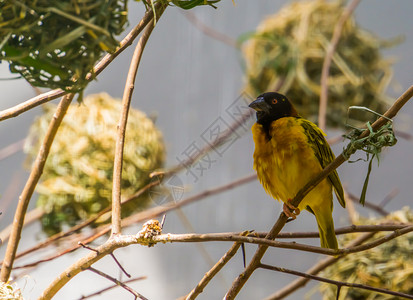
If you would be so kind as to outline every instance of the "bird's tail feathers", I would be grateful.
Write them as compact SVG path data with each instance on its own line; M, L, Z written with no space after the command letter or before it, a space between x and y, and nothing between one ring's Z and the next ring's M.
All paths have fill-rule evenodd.
M335 233L334 224L331 212L325 212L321 211L318 209L314 209L315 214L319 230L321 247L333 249L338 249L338 244Z

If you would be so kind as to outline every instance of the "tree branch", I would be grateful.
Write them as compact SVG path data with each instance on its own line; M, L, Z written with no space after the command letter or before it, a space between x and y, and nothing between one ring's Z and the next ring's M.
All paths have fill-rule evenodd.
M112 203L112 236L121 233L121 183L123 160L124 144L129 110L136 77L143 52L146 44L155 26L156 22L154 21L150 23L145 31L139 40L134 52L127 77L122 102L122 108L120 118L117 129L117 134L115 152L113 176ZM158 19L161 15L167 6L161 6L156 13Z
M144 300L148 300L148 299L128 286L127 285L103 272L93 268L94 267L88 267L87 269L109 280L113 282L118 286L120 286L126 290L131 293L135 296L135 300L137 298Z
M46 300L50 299L68 282L74 277L81 272L85 270L105 256L108 255L118 248L124 247L128 246L137 242L137 236L116 236L113 238L108 240L102 245L96 248L97 253L93 251L73 264L69 267L54 280L43 292L39 299Z
M256 174L252 174L236 180L227 184L210 189L189 197L179 202L163 207L155 207L128 217L122 220L122 226L124 227L157 217L175 209L176 209L203 199L210 196L221 193L256 179ZM15 267L15 269L30 267L32 267L44 262L50 261L68 253L72 252L80 247L78 244L70 248L47 258L26 265ZM105 225L100 228L98 232L84 239L81 243L87 244L109 232L111 228L109 225Z
M107 291L117 287L120 285L116 284L114 285L113 285L98 291L88 295L83 296L78 300L81 300L89 298L100 295L101 294ZM145 279L147 279L147 277L145 276L141 276L122 282L125 284L131 283L137 281Z
M386 242L399 236L413 231L413 225L405 227L377 240L367 244L338 250L327 249L323 248L293 243L278 242L266 239L238 235L226 236L223 234L184 234L179 235L169 234L154 235L145 238L143 234L131 235L117 235L110 239L102 245L96 248L89 254L71 266L54 280L43 293L40 299L49 299L55 295L69 280L82 271L88 268L93 264L105 256L111 254L114 250L134 244L138 244L148 246L152 246L157 243L176 242L199 242L222 241L228 241L252 243L268 246L310 251L335 256L342 254L347 254L366 250L375 247L380 244ZM222 266L219 262L213 272L218 272ZM204 280L211 280L209 276ZM369 236L373 234L369 232Z
M20 258L35 251L46 247L52 244L58 240L69 236L89 225L111 210L111 205L110 205L104 209L94 216L88 219L83 222L72 227L66 231L58 233L50 237L44 241L39 243L36 245L21 252L16 255L16 259ZM143 187L133 195L127 199L123 200L121 204L123 205L135 199L152 187L160 183L153 181ZM40 217L43 212L38 207L36 217ZM7 232L3 233L4 231L0 232L0 237L6 236Z
M50 121L48 129L42 143L28 179L24 188L19 198L18 204L14 218L13 225L9 241L7 247L3 264L1 269L0 280L4 282L7 282L10 276L21 235L25 216L29 202L42 173L54 138L61 123L74 96L74 94L68 94L62 98L51 121Z
M340 39L343 27L348 18L349 18L361 0L353 0L345 9L339 19L334 29L332 38L330 43L328 46L322 68L321 79L321 88L319 110L318 125L322 130L326 130L326 118L328 95L328 81L329 71L334 53Z
M306 278L299 278L286 286L280 290L264 299L267 300L277 300L282 299L296 291L296 290L305 286L310 279ZM335 263L344 256L340 256L338 257L328 257L322 260L317 263L312 267L305 272L308 274L316 275L317 274L329 266ZM366 233L357 238L345 246L349 248L357 246L363 243L373 237L375 233L371 231L370 233Z
M233 245L217 263L208 271L197 285L184 299L187 300L191 300L196 299L197 296L203 292L203 290L212 279L230 260L236 253L241 245L241 243L237 243L237 242L233 244Z
M344 282L329 279L317 276L310 274L284 268L263 264L259 264L259 268L280 272L302 277L310 280L314 280L327 283L336 285L338 288L343 286L363 289L385 294L404 298L409 299L413 299L413 295L409 295L404 293L396 292L389 290L380 288L376 288L371 286L361 284Z

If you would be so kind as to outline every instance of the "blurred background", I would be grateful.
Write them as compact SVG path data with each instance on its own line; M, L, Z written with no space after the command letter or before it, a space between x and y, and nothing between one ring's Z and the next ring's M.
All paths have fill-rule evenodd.
M225 111L239 100L258 95L245 95L245 62L241 51L230 44L243 35L254 31L267 16L275 13L292 1L257 1L238 0L217 2L217 10L204 5L187 12L175 7L167 8L151 36L143 55L132 100L132 106L153 117L164 138L166 146L166 166L175 166L192 145L205 145L204 135L219 120L232 121ZM146 280L136 282L130 285L149 299L174 299L187 293L196 285L210 266L194 243L187 244L173 243L150 248L135 246L117 250L116 255L128 272L135 276L148 276ZM255 230L266 231L273 225L282 207L265 193L258 181L252 182L184 207L183 211L197 233ZM382 52L383 56L394 61L392 80L386 92L394 100L412 84L413 56L413 21L410 17L413 3L407 0L387 1L363 0L354 13L357 23L363 28L384 39L403 37L403 42ZM254 146L249 129L238 130L239 136L223 152L209 152L211 160L203 171L193 169L196 175L183 171L177 174L186 192L175 201L252 174L252 157ZM394 211L410 205L413 188L411 183L413 143L399 136L397 145L381 155L379 168L374 162L366 200L377 204L397 187L398 194L384 209ZM18 198L28 176L24 167L25 155L21 150L0 160L0 229L4 228L12 221ZM18 282L28 300L37 298L49 283L68 266L86 254L88 250L80 249L73 253L29 271ZM116 98L122 97L126 77L134 47L129 47L93 82L85 89L85 96L95 93L105 92ZM296 278L289 275L261 270L257 270L239 294L239 299L260 299L276 291ZM0 110L14 106L36 95L34 89L22 79L5 80L15 76L9 72L7 62L0 63ZM42 107L37 107L19 116L0 122L0 151L9 145L16 143L18 148L35 118L42 113ZM240 251L236 256L207 287L198 299L222 299L232 282L243 269L242 256ZM304 271L321 258L317 255L270 248L262 261L278 266ZM56 299L75 299L109 285L109 282L92 273L84 272L72 280L57 294ZM351 194L360 195L367 169L367 162L345 163L338 170L343 184ZM19 250L25 249L44 238L40 223L36 222L24 230ZM284 231L317 231L314 217L304 211L297 220L286 225ZM395 119L395 130L411 133L413 105L409 102ZM164 232L182 233L189 232L178 213L171 212L167 214ZM203 243L214 263L230 248L232 243ZM129 23L134 26L145 12L142 3L130 1L129 6ZM193 18L228 37L226 43L207 35L191 22ZM96 268L117 277L119 271L111 258L107 257L95 264ZM336 228L349 224L348 212L335 203L334 218ZM116 297L132 297L125 291L118 288L99 296L100 300ZM287 299L302 299L317 284L312 282ZM357 211L364 216L375 215L372 211L356 205ZM342 129L327 130L328 137L337 137L343 133ZM345 143L342 139L332 147L336 154L340 153ZM125 233L135 234L141 227L140 223L125 229ZM245 245L247 262L257 247ZM35 207L35 194L28 209ZM305 240L318 246L319 240ZM5 245L1 245L0 256L4 255ZM252 117L247 123L249 128L254 121ZM314 294L312 299L318 299L320 295ZM58 250L50 249L43 255ZM95 245L105 240L96 240Z

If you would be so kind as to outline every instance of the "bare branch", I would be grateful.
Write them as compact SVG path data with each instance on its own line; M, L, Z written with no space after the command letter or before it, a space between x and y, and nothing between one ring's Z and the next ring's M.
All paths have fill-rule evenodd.
M42 173L54 138L66 112L73 98L74 94L68 94L62 98L50 123L48 129L41 145L28 180L19 198L18 204L14 218L13 225L9 241L7 247L4 261L1 269L0 280L4 282L8 281L10 275L17 250L21 235L25 216L29 202Z
M365 200L364 206L371 209L379 214L383 216L385 216L389 214L389 212L384 209L383 206L384 205L377 205L373 203L366 201ZM348 199L355 203L359 204L360 198L355 195L351 193L348 193Z
M112 236L114 235L121 234L121 183L123 160L124 145L128 116L132 95L134 88L134 84L143 52L146 44L155 26L156 22L154 21L150 23L144 33L139 40L134 52L127 77L122 102L122 108L119 122L117 128L117 132L115 152L113 176L112 201ZM167 6L161 6L156 13L158 19L161 15Z
M67 237L71 235L85 227L91 224L103 215L111 210L111 204L107 207L96 215L90 218L79 224L74 226L66 231L58 233L32 247L21 252L16 255L16 259L22 257L35 251L46 247L60 239ZM152 187L159 184L159 182L153 181L143 187L133 195L127 199L122 201L122 205L134 200L145 192ZM43 211L39 208L31 212L36 212L35 218L37 218L43 214ZM4 230L0 232L0 237L4 237L3 241L8 237L8 233ZM26 226L26 220L25 223Z
M88 295L82 296L82 297L78 299L81 300L89 298L96 296L97 296L103 293L119 286L119 285L116 284L98 291ZM147 277L145 276L141 276L123 282L124 284L128 284L133 282L145 279L147 279Z
M185 297L185 300L192 300L196 298L197 296L203 292L203 290L212 279L230 260L236 253L241 245L241 243L234 243L232 247L225 254L204 276L194 289Z
M40 218L44 213L42 208L38 207L26 213L23 225L23 227L27 225L32 223ZM8 240L12 231L13 226L13 222L6 227L0 231L0 240L4 242ZM17 254L16 257L17 259Z
M369 225L353 225L340 228L335 230L336 235L359 232L360 233L370 232L373 233L387 231L393 231L405 228L413 224L391 224ZM188 242L203 242L208 240L200 240L203 239L211 239L208 241L233 241L232 236L237 236L244 235L243 232L229 232L227 233L221 233L213 234L210 236L204 234L202 238L200 238L193 234L192 236L184 235L174 235L182 239L191 238L195 237L199 240L187 241ZM279 244L275 243L269 243L263 240L268 233L266 232L253 232L245 236L259 239L246 239L239 242L243 242L268 245L276 247L283 245L294 247L292 243ZM281 239L304 238L319 238L319 232L285 232L283 233L279 233L276 238ZM44 262L50 261L63 255L71 252L77 249L78 245L74 247L47 258L25 265L14 267L17 269L32 267ZM89 243L102 234L99 233L86 240ZM315 247L316 253L331 254L331 253L320 252L323 248ZM80 242L77 244L86 248L88 247L83 245L87 242ZM106 225L106 232L108 232L110 228ZM296 244L294 245L300 245L306 248L306 245ZM93 247L90 250L96 251ZM210 238L215 237L215 240ZM162 239L161 235L160 239Z
M169 176L182 170L193 164L200 159L207 153L219 146L223 143L242 125L251 117L251 114L244 114L237 120L233 122L225 132L225 133L219 136L212 144L208 144L204 147L196 154L183 161L174 167L169 169L165 171L157 172L153 172L152 176L160 175L161 176Z
M167 212L203 199L210 196L221 193L228 190L236 187L240 185L245 184L251 181L256 180L256 174L252 174L245 177L236 180L227 184L208 190L204 191L200 193L187 198L179 202L162 207L155 207L136 214L128 217L122 220L122 226L129 226L150 219L160 216ZM72 252L80 247L80 245L76 245L72 247L45 259L40 260L23 266L15 267L15 269L30 267L32 267L44 262L50 261L68 253ZM102 236L110 231L110 225L105 225L100 227L99 231L83 240L83 244L87 244Z
M159 242L198 242L221 241L230 241L261 244L260 245L302 250L336 256L340 254L347 254L366 250L372 248L406 233L413 231L413 224L402 229L398 230L384 237L367 244L338 250L327 249L323 248L293 243L278 242L266 239L241 236L240 235L226 236L223 234L184 234L180 235L168 234L155 235L146 238L142 235L119 235L115 236L102 245L95 249L96 252L92 252L71 266L54 280L43 293L40 299L49 299L55 295L69 280L82 271L88 268L93 264L105 256L112 253L116 249L128 246L132 244L139 244L148 246L152 246ZM209 276L206 280L210 280ZM373 233L369 233L371 236Z
M109 280L113 282L117 285L120 286L126 290L131 293L137 298L144 300L148 300L148 299L139 293L135 291L124 283L122 283L122 282L103 272L93 268L94 267L88 267L87 269Z
M268 247L272 247L297 250L321 254L333 256L342 255L364 251L375 247L407 233L413 232L413 225L408 225L401 229L397 229L393 232L383 237L369 243L358 246L336 250L292 242L284 242L269 240L265 238L258 238L247 236L238 235L231 233L219 233L197 234L193 233L189 234L162 234L154 237L150 242L154 244L160 242L164 243L169 242L202 242L225 241L229 241L243 243L249 243L253 244L264 245Z
M50 284L42 294L39 298L43 300L50 299L68 282L74 277L81 272L87 269L96 262L107 255L108 255L118 248L125 247L137 243L137 236L117 236L113 238L108 240L102 245L96 248L97 253L95 252L91 252L87 255L76 262L69 267L52 282Z
M299 278L286 286L280 290L264 299L267 300L277 300L282 299L296 291L296 290L305 286L309 279L305 278ZM339 257L328 257L322 260L317 263L312 267L305 272L308 274L316 275L317 274L329 266L333 264L344 256ZM354 247L363 243L369 239L376 233L371 232L370 233L366 233L357 238L351 242L346 246L349 248Z
M351 15L361 0L353 0L345 9L339 19L334 29L332 38L330 43L328 46L322 68L321 79L321 89L318 122L318 126L324 131L326 127L326 114L327 110L328 90L328 81L329 71L331 64L332 59L337 46L340 39L344 24L348 19Z
M362 284L343 282L329 279L309 274L297 271L279 267L263 264L259 264L259 268L290 274L302 277L310 280L310 279L335 285L339 288L343 286L357 288L372 291L389 295L391 295L408 299L413 299L413 295L409 295L404 293L396 292L387 289L377 288L370 286Z
M22 150L24 145L25 139L22 139L9 145L1 149L0 150L0 161Z
M186 11L184 14L188 21L206 35L227 45L235 48L239 48L238 47L236 40L222 33L217 31L209 26L200 21L195 14L191 11Z

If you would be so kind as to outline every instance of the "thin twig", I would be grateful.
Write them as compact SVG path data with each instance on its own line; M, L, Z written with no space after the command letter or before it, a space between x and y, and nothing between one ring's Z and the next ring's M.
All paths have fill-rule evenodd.
M152 219L164 214L175 209L198 201L210 196L224 192L236 187L250 182L257 179L256 174L252 174L229 183L200 193L187 198L179 202L162 207L155 207L136 214L128 217L122 220L122 226L124 227L139 223L149 219ZM44 262L48 262L68 253L72 252L80 247L80 245L76 245L59 253L53 255L47 258L32 263L17 267L14 269L32 267ZM100 228L98 232L84 239L82 243L86 244L90 243L100 237L104 235L110 231L110 225L105 225Z
M226 300L234 299L257 267L268 248L266 245L260 245L246 269L236 278L226 296ZM345 155L341 154L316 176L300 190L291 202L293 206L297 207L302 200L310 191L333 171L346 161ZM388 122L388 118L392 119L403 106L413 95L413 85L404 92L386 112L383 117L381 117L372 124L373 130L376 130ZM273 240L283 228L288 218L284 213L281 213L278 219L266 237L268 239ZM370 130L366 130L359 136L362 138L368 136Z
M333 35L330 43L327 48L326 55L323 63L321 77L321 88L319 110L318 122L318 126L323 130L325 130L326 124L326 117L328 94L328 81L329 71L331 64L332 59L337 46L340 39L344 24L351 15L361 0L353 0L344 10L334 28Z
M345 186L343 188L344 193L344 197L346 205L346 207L345 208L348 213L351 224L355 224L359 218L359 215L355 207L354 201L351 199Z
M89 298L100 295L103 293L108 291L119 286L120 285L115 284L115 285L110 286L88 295L83 296L78 300L83 300ZM147 279L147 277L145 276L141 276L139 277L133 278L129 280L123 282L124 284L128 284L137 281Z
M137 242L136 236L118 236L117 238L109 239L102 245L95 248L97 252L91 252L67 268L62 274L55 278L43 292L39 299L44 300L48 299L52 299L55 294L67 283L78 274L88 268L96 262L108 255L118 248L124 247L128 246Z
M382 205L377 205L373 203L366 201L365 200L364 206L370 209L383 216L385 216L389 214L389 212L384 209ZM348 197L352 202L360 204L360 198L355 195L351 193L348 193Z
M225 133L219 136L212 144L208 144L201 149L197 154L189 157L185 160L181 162L176 166L164 171L158 172L153 172L152 177L157 175L166 177L178 172L190 166L203 157L204 155L218 147L222 144L241 126L252 116L247 113L242 115L239 119L233 122L225 132Z
M1 269L0 280L4 282L8 282L13 265L21 235L25 216L29 202L42 173L53 141L59 127L73 98L74 94L68 94L62 98L51 121L50 121L48 129L42 143L35 161L33 165L32 170L24 188L20 196L13 223L13 227L8 244L3 264Z
M139 40L134 52L127 77L122 102L122 106L120 118L117 128L116 142L114 160L113 178L112 199L112 236L119 234L121 234L121 185L123 161L124 144L125 140L126 128L132 95L135 81L142 55L146 44L154 28L156 23L154 18L154 21L150 23ZM166 7L162 5L156 13L158 19L161 16Z
M22 150L25 140L25 138L24 138L5 147L1 149L0 150L0 161Z
M379 206L384 207L386 205L398 195L399 191L399 190L397 187L395 188L389 192L379 204Z
M98 250L96 250L96 249L89 246L81 242L78 242L78 244L84 248L94 252L98 254L99 254Z
M387 231L394 231L405 228L413 224L381 224L379 225L353 225L340 228L335 230L336 235L340 235L350 233L364 233L369 232L373 233ZM233 236L238 236L243 234L243 232L229 232L225 233L210 234L211 236L190 234L192 235L173 235L174 238L178 237L183 242L196 242L219 241L233 241ZM253 232L245 236L253 239L236 239L240 242L269 245L274 247L289 248L297 249L297 247L307 249L306 245L294 243L272 243L263 239L269 233L263 232ZM39 263L47 262L71 252L77 249L80 245L91 242L102 235L100 231L99 233L89 238L83 242L79 242L78 245L44 259L28 264L20 266L17 266L13 269L19 269L37 266ZM310 238L319 238L319 232L284 232L277 235L276 239L287 239ZM324 248L314 247L312 252L332 255L334 252L326 252ZM169 239L165 236L160 236L159 239ZM110 231L110 226L106 226L106 232ZM162 242L164 240L158 240L158 242Z
M305 286L309 279L305 278L299 278L289 284L280 290L264 299L267 300L277 300L282 299L296 291L296 290ZM344 256L338 257L328 257L318 262L313 266L305 272L308 274L316 275L317 274L329 266L335 263ZM373 232L363 234L345 246L351 248L359 245L370 239L375 233Z
M129 46L130 46L135 39L146 26L152 18L153 14L152 10L148 10L145 14L141 21L132 29L120 43L119 46L114 53L110 54L106 54L95 66L92 71L86 75L86 80L93 80L99 74L121 53ZM67 92L61 89L56 89L42 94L32 98L11 108L0 111L0 121L15 117L33 108L50 101L58 98L66 94ZM162 4L158 2L154 4L157 10Z
M283 243L261 238L262 239L241 236L223 237L222 234L185 234L181 235L165 234L153 236L147 238L137 235L118 235L113 238L108 240L102 245L96 248L96 252L90 253L71 266L55 279L43 293L40 299L50 299L71 279L79 273L86 269L99 260L119 248L125 247L134 244L148 245L152 246L159 242L198 242L221 241L230 241L263 244L267 247L272 246L281 246L286 248L304 250L308 251L310 249L314 250L313 252L331 255L348 254L366 250L377 246L399 236L413 231L413 225L396 231L384 237L367 244L338 250L327 249L323 248L291 243Z
M227 45L235 48L239 48L238 47L236 40L212 28L199 20L194 13L190 11L187 11L183 13L187 20L190 22L203 33L206 35Z
M112 252L112 253L109 255L113 258L115 262L124 274L129 278L131 277L131 276L120 263Z
M409 299L413 299L413 295L410 295L381 288L377 288L363 284L351 283L333 280L314 275L293 270L285 268L278 267L265 264L259 264L259 268L285 273L293 275L302 277L310 280L314 280L331 284L335 285L339 288L344 286L349 287L357 288L371 291L404 298Z
M91 224L103 215L111 210L111 204L94 216L77 225L74 226L67 230L68 231L58 233L32 247L21 252L16 254L16 259L46 247L60 239L67 237L71 235L85 227ZM122 201L122 205L134 200L151 188L159 184L157 181L152 181L146 185L130 197ZM5 232L3 236L3 230L0 234L0 237L7 237ZM38 208L41 214L43 214L42 209Z
M184 212L181 208L176 208L175 212L178 216L182 224L185 228L188 233L191 232L195 232L195 228L192 225L190 221ZM208 251L202 243L197 243L196 246L197 247L199 252L203 258L205 262L209 267L213 267L215 264L215 262L211 256ZM220 281L224 281L224 280L223 276L221 279L223 279Z
M117 259L113 253L110 253L110 255L121 270L129 279L132 276L126 272L126 271ZM89 246L88 246L81 242L78 242L78 244L82 246L82 247L91 251L93 251L99 254L98 250Z
M212 279L230 260L236 253L241 245L241 243L234 243L230 249L225 254L204 276L194 289L184 298L187 300L191 300L195 299L198 295L202 293L204 289L207 285Z
M96 269L90 266L87 269L113 282L117 285L120 286L126 290L131 293L137 298L144 300L148 300L148 299L128 286L124 283L103 272Z
M219 233L197 234L193 233L189 234L163 234L153 237L151 244L173 242L184 242L182 243L204 242L227 241L263 245L270 247L299 250L302 251L334 256L364 251L378 246L402 235L413 232L413 225L409 225L401 229L397 229L391 233L385 236L371 242L362 245L349 248L343 248L337 250L304 244L293 242L285 242L275 241L264 238L255 238L255 237L230 234L226 233Z

